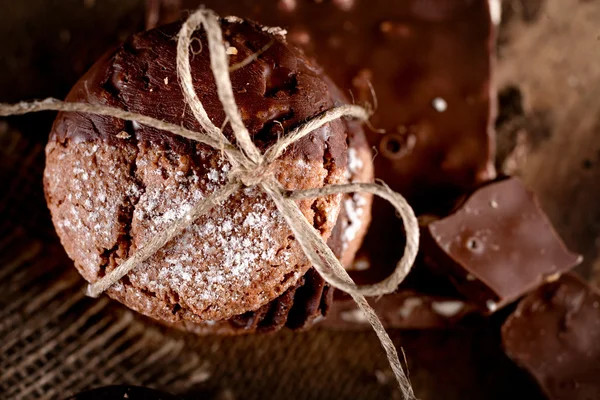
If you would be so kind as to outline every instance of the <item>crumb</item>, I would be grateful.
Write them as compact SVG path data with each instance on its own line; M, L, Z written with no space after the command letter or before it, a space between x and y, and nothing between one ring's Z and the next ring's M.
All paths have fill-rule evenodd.
M435 110L441 113L442 112L446 111L448 107L446 100L440 97L436 97L432 102L432 105Z
M128 139L132 136L125 131L120 131L116 136L117 138L124 139Z

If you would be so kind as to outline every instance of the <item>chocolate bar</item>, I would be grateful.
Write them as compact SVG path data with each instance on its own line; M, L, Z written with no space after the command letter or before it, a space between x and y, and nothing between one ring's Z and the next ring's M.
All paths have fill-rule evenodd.
M543 286L523 299L502 327L503 346L508 356L533 376L550 400L591 400L600 398L600 294L593 289L575 274L570 273L564 275L554 282Z

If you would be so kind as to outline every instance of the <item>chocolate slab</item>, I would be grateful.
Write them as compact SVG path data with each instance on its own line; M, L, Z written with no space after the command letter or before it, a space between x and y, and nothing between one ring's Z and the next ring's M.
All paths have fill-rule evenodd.
M245 0L182 0L182 9L194 9L202 4L223 15L231 14L288 30L287 40L301 47L308 54L313 56L340 88L349 92L356 103L375 102L371 88L377 96L377 109L371 120L373 127L387 131L371 130L366 133L377 154L374 160L376 176L407 197L418 212L429 211L455 196L495 177L493 158L495 144L492 125L495 116L494 89L491 78L495 33L488 1L480 0ZM375 199L372 224L359 257L369 269L359 273L360 279L375 283L388 275L402 254L404 236L401 222L395 216L394 209L382 200Z
M455 325L466 316L476 312L476 307L464 300L450 297L433 296L409 290L404 290L399 292L383 296L379 299L370 298L369 302L374 309L386 328L399 329L443 329ZM348 297L337 298L332 305L326 318L320 322L320 326L337 329L352 330L359 330L371 328L369 322L353 300Z
M532 193L525 188L518 178L507 178L486 185L477 190L451 215L430 223L423 231L422 250L427 264L433 269L449 275L457 289L486 312L492 312L513 301L542 284L556 279L561 274L571 269L581 261L581 257L568 251L554 229Z
M550 400L591 400L600 398L600 293L594 290L575 274L570 273L562 276L558 281L545 285L523 299L502 327L503 346L508 356L525 369L535 378Z

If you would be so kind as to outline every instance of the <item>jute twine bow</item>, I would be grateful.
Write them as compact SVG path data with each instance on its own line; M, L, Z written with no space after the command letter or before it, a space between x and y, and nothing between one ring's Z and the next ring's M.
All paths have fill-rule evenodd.
M54 99L14 104L0 104L0 116L18 115L33 112L50 110L68 112L80 112L108 116L131 121L178 135L223 151L232 166L227 184L194 205L192 209L142 246L129 258L101 279L88 286L87 295L97 297L164 246L200 217L225 201L230 195L244 187L257 186L270 196L279 211L283 216L312 265L330 285L351 295L377 334L400 387L404 399L415 399L411 385L401 366L396 349L376 314L364 296L378 296L393 292L411 269L418 251L419 233L417 220L412 209L403 197L384 184L362 183L331 185L315 189L288 191L283 188L270 172L269 166L292 144L322 126L341 117L350 117L365 121L370 115L364 108L354 105L344 105L327 110L289 132L263 154L255 145L242 121L233 93L229 72L229 61L226 53L218 16L210 10L199 9L183 23L178 36L176 67L185 101L204 130L197 132L169 123L146 116L100 105L62 102ZM368 192L384 198L395 207L405 226L406 242L404 254L391 275L379 283L361 286L356 285L314 227L308 222L295 202L296 200L352 192ZM211 122L193 87L189 54L192 35L203 24L207 37L212 71L215 77L218 96L234 133L237 145L230 143L221 130Z

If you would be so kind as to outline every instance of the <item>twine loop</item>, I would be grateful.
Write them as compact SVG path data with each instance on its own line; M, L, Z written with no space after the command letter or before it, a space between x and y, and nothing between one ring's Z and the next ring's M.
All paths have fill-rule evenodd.
M62 102L54 99L13 104L0 104L0 116L18 115L33 112L50 110L68 112L80 112L113 117L131 121L178 135L222 151L233 166L226 184L192 206L190 210L136 249L133 255L103 277L88 286L87 295L97 297L154 254L202 216L219 206L233 194L243 188L257 186L270 197L285 220L308 259L323 278L332 286L350 294L373 328L384 349L399 386L403 399L408 400L415 399L412 388L399 360L397 351L379 319L364 296L380 296L394 291L410 271L418 252L419 234L418 222L411 207L402 196L381 183L358 183L326 186L307 190L286 191L274 177L272 165L285 151L287 147L324 125L340 118L355 118L366 122L370 114L365 108L355 105L343 105L322 112L286 134L263 153L254 144L247 129L244 125L234 97L230 76L228 57L226 53L218 16L213 11L200 8L183 23L178 36L176 63L177 73L185 102L202 127L202 132L193 131L180 126L139 114L95 104ZM307 220L296 203L297 200L352 192L368 192L384 198L394 206L404 223L406 238L404 254L389 277L373 285L357 286L315 228ZM235 137L235 146L226 138L221 129L212 123L196 93L193 83L189 59L193 33L202 25L205 29L209 50L211 67L217 87L217 93Z

